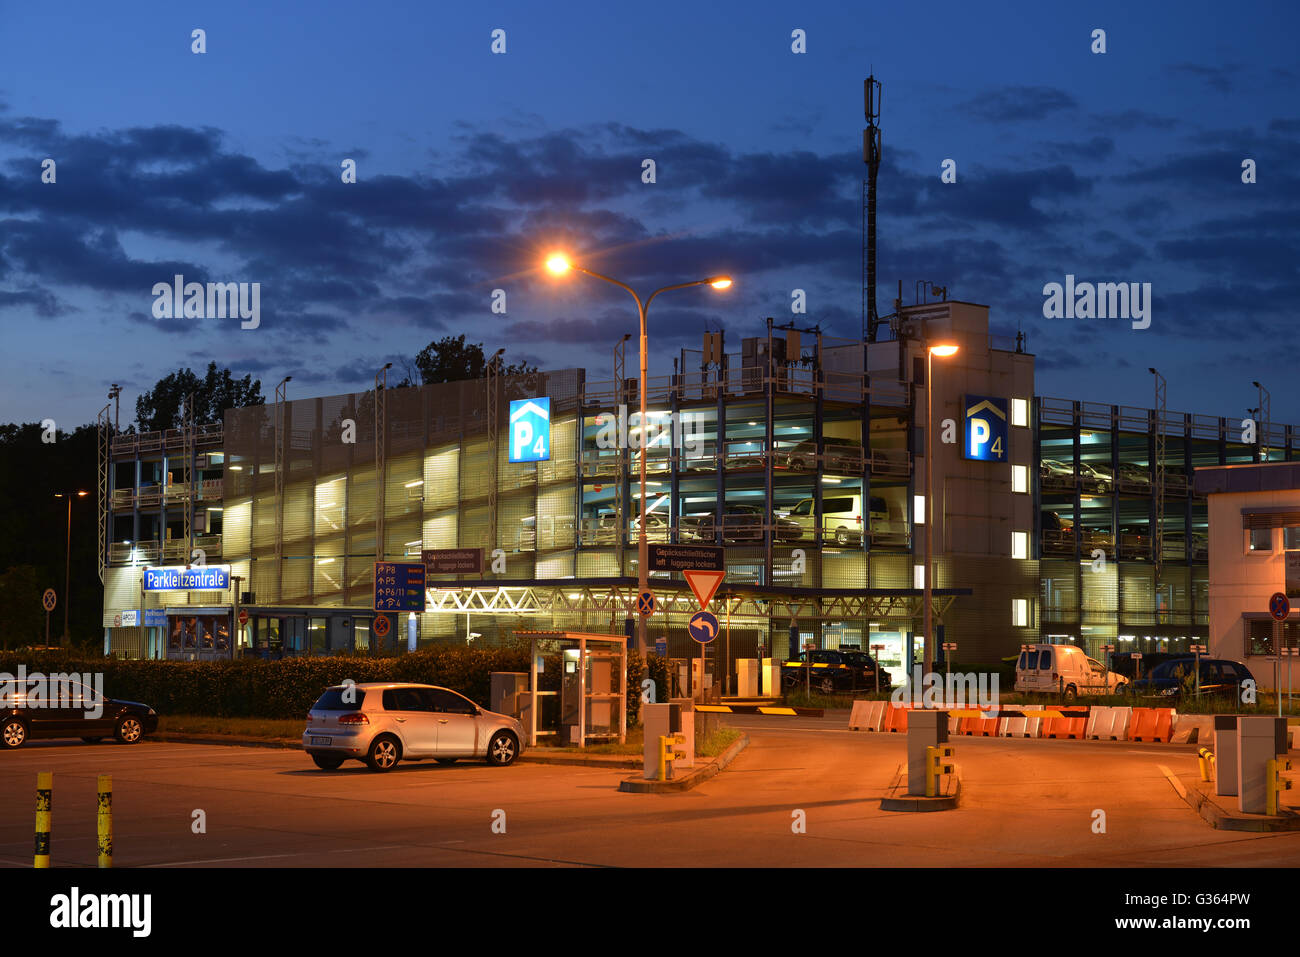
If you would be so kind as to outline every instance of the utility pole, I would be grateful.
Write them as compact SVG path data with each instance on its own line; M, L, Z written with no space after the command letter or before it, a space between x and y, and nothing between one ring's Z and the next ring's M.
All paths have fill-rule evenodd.
M392 367L392 362L388 362L375 376L375 432L374 436L375 450L376 496L376 561L383 562L386 556L385 537L386 483L386 374L388 369Z

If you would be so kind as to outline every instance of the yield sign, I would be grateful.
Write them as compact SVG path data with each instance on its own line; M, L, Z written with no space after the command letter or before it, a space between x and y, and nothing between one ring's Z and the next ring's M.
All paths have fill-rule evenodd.
M685 570L683 573L698 601L701 610L706 610L725 575L723 571Z

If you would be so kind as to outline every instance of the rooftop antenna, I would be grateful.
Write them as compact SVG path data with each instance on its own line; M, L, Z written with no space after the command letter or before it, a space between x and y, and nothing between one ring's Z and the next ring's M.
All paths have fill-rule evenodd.
M876 304L876 184L881 155L881 136L878 121L880 115L881 85L871 74L864 82L864 110L866 126L863 132L863 156L867 169L863 184L863 306L862 323L866 341L875 343L880 322Z

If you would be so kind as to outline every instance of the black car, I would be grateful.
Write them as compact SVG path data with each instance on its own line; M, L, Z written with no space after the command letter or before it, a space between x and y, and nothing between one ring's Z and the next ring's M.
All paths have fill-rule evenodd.
M854 668L860 669L857 675L858 687L867 690L876 690L877 670L879 673L879 689L883 691L892 689L892 678L889 672L879 667L869 654L859 651L841 650L841 653Z
M788 690L797 689L809 681L812 688L824 694L831 694L840 691L875 690L877 665L870 656L862 652L830 650L812 650L782 662L782 684ZM891 685L891 678L887 672L880 670L880 690L888 690ZM805 676L811 658L811 676Z
M1141 679L1132 682L1130 687L1133 694L1148 697L1177 698L1187 690L1183 682L1194 673L1195 666L1194 655L1167 659L1157 664ZM1240 689L1243 682L1254 681L1253 675L1243 663L1230 660L1201 657L1200 662L1200 692L1204 694L1240 700Z
M145 704L96 696L94 690L76 681L56 683L52 675L48 679L28 680L22 687L10 682L0 686L0 745L7 749L19 748L29 739L79 737L90 745L110 736L125 744L134 744L157 729L158 717L154 709Z

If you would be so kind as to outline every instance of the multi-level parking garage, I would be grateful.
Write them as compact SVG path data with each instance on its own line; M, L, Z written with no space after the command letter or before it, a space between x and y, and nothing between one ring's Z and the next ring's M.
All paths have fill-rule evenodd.
M1206 634L1205 504L1191 493L1188 477L1196 465L1249 461L1266 444L1273 458L1295 456L1298 435L1275 426L1255 446L1240 443L1240 421L1035 397L1033 355L988 333L988 308L957 301L905 307L886 341L845 340L769 324L755 335L681 350L671 373L648 378L645 441L637 418L638 382L582 369L286 401L227 413L223 425L158 435L104 435L101 478L106 647L130 655L218 657L241 653L296 654L406 647L408 620L392 620L375 635L371 595L375 560L417 560L423 550L482 549L482 573L428 577L427 610L414 618L418 642L495 642L515 629L567 627L624 631L636 588L641 454L646 460L646 535L655 543L710 543L725 548L727 577L718 606L729 627L720 655L751 658L761 645L783 654L791 632L822 647L875 646L887 665L902 666L920 626L925 437L924 359L927 343L952 342L958 354L933 363L936 612L962 661L992 661L1042 637L1081 641L1092 651L1109 641L1179 644ZM198 546L210 563L230 565L231 588L223 592L141 591L144 566L179 564ZM549 456L541 462L510 462L508 403L526 398L549 398ZM692 649L684 627L694 604L677 576L652 574L662 609L650 622L650 637L666 637L674 657ZM1001 438L971 455L972 422L983 417Z

